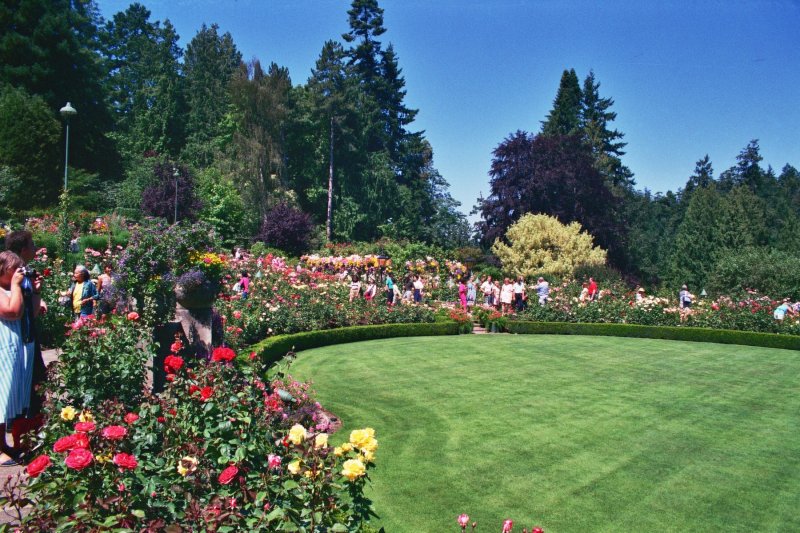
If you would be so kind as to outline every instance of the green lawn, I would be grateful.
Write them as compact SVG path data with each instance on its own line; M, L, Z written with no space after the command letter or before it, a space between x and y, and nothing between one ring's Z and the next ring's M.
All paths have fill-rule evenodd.
M478 532L499 531L503 518L514 518L516 532L537 523L547 532L800 531L800 352L702 343L602 337L471 335L464 336L391 339L328 347L300 353L291 373L296 377L311 380L322 404L342 418L346 427L330 441L344 441L352 428L374 426L380 445L370 494L387 533L458 531L454 518L463 511L479 522Z

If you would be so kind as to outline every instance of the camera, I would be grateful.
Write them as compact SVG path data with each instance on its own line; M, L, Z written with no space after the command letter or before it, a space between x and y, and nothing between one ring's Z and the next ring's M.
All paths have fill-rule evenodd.
M38 276L38 272L33 268L29 266L25 266L24 268L23 266L23 273L25 277L30 279L34 279Z

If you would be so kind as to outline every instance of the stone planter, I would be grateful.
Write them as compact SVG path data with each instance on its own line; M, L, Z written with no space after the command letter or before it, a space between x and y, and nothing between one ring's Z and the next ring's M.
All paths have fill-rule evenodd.
M177 284L175 288L176 302L186 309L203 309L212 307L218 291L218 284L206 281L201 284L183 285Z

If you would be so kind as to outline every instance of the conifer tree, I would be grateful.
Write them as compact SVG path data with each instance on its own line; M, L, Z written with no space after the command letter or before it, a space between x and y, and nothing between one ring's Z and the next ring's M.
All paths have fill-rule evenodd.
M578 78L573 68L563 72L555 100L552 109L542 124L542 134L547 136L566 135L574 135L579 134L581 126L582 94Z

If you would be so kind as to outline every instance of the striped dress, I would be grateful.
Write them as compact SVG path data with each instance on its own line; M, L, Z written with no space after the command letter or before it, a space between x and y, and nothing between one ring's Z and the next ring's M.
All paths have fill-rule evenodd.
M21 320L6 320L0 319L0 413L3 423L9 425L13 419L22 414L29 407L33 366L34 342L24 346L21 336ZM1 288L8 298L11 292Z

